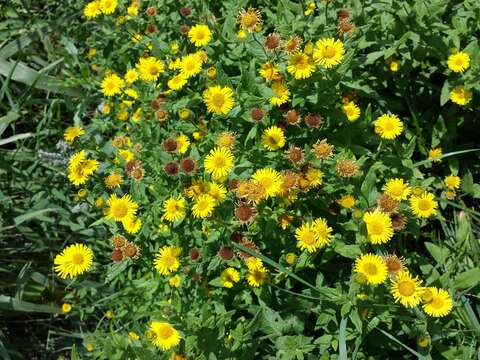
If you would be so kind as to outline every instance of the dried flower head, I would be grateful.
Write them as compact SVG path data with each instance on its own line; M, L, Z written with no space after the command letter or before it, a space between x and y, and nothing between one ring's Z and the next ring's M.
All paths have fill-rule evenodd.
M195 247L191 249L190 248L189 255L190 260L194 261L198 261L200 259L201 255L200 250L197 248Z
M165 150L166 151L170 153L177 151L178 146L176 138L171 137L173 138L169 138L164 141L163 146Z
M164 169L167 175L172 176L177 176L179 173L179 168L180 170L179 164L175 161L169 161L164 167Z
M255 243L249 240L245 239L243 239L241 243L243 246L254 252L259 253L259 250ZM246 252L240 250L239 253L238 253L241 258L246 259L247 259L253 256Z
M283 193L287 193L297 187L297 185L299 177L295 172L287 170L282 173L282 183L281 187Z
M297 165L302 162L303 162L304 158L304 151L300 148L292 145L285 153L285 158L291 161L293 165Z
M294 125L299 124L300 120L301 122L301 117L299 113L295 110L294 109L290 109L285 113L283 115L284 118L289 125Z
M136 167L131 173L132 178L133 178L138 181L142 180L144 178L145 174L145 172L143 168L141 167Z
M383 261L384 260L387 266L389 277L394 278L395 278L397 274L403 271L407 271L405 259L394 254L388 254L384 256L383 257Z
M406 228L407 220L406 218L403 214L397 213L390 215L392 223L392 227L394 231L400 231Z
M327 160L333 157L334 153L334 146L328 143L326 138L322 140L318 142L318 140L313 146L313 152L316 157L320 159Z
M342 20L337 23L337 31L339 35L351 35L355 30L355 25L349 20Z
M192 13L192 9L188 7L183 7L180 9L180 13L183 17L187 17L191 15Z
M260 27L263 23L262 16L259 10L252 7L247 9L249 10L241 9L237 18L237 22L242 30L250 32L250 33L256 31L256 29Z
M349 19L351 15L349 10L345 8L342 8L337 11L337 19Z
M129 242L128 242L124 249L123 250L124 255L129 258L134 259L138 259L140 256L140 250L138 246Z
M277 49L280 46L281 38L279 34L275 32L273 32L268 35L265 40L265 46L268 50L273 51Z
M236 137L234 133L229 131L225 131L225 132L220 133L217 139L217 145L221 147L225 147L231 149L235 148Z
M381 194L377 200L377 204L378 206L383 212L390 213L396 212L398 208L398 202L395 200L390 196L386 194Z
M156 111L156 116L159 122L164 122L166 121L168 117L168 113L166 111L159 109L161 110Z
M303 42L302 38L296 35L295 35L291 37L286 41L284 42L283 47L284 51L286 51L288 53L294 53L298 51L299 51L300 47Z
M114 235L111 239L111 243L114 248L118 248L119 249L123 248L126 244L127 243L127 239L124 236L120 235Z
M197 168L197 164L195 159L191 157L186 157L180 161L180 166L181 170L187 174L191 174L191 173L195 172L196 168Z
M157 11L155 7L148 7L145 12L146 15L149 16L155 16L157 13Z
M182 35L187 36L189 32L190 28L188 25L181 25L179 30Z
M154 24L151 23L147 25L146 29L146 33L151 35L152 34L156 33L157 31L157 26Z
M254 122L259 122L263 120L265 113L264 115L264 110L263 110L260 108L256 107L251 110L251 114L252 120L256 121Z
M321 116L318 114L313 113L309 113L304 119L305 124L310 128L319 128L323 121Z
M256 215L256 209L253 207L247 204L246 202L240 201L237 205L234 211L235 217L241 224L250 224L254 219Z
M231 260L233 258L234 254L234 253L231 247L227 246L222 246L219 251L218 254L218 255L222 260L227 261Z
M135 159L128 161L125 165L125 170L129 175L132 174L135 169L140 168L141 168L141 163L139 160Z
M358 174L359 168L355 161L347 159L339 159L336 164L336 170L338 174L342 177L349 178L354 177Z
M112 261L117 262L121 262L124 258L123 252L122 251L118 249L114 249L111 254L111 257Z

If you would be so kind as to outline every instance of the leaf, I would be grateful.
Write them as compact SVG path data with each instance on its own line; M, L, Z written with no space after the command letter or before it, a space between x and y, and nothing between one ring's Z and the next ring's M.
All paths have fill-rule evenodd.
M461 273L456 276L455 278L453 287L458 290L461 290L473 287L477 285L480 281L480 268L475 268L468 270Z
M425 245L427 249L432 256L436 261L438 264L442 264L450 255L450 251L447 248L439 246L429 242L425 242Z
M346 332L347 318L342 317L340 324L339 335L339 359L342 360L347 360L346 339Z
M376 177L375 172L375 168L371 167L366 176L364 181L361 186L361 191L364 197L367 201L370 207L371 204L372 205L375 200L377 191L376 191L375 187Z
M1 136L9 124L14 121L18 119L20 116L18 113L14 112L8 112L7 115L0 117L0 136Z
M440 97L440 105L442 106L448 102L450 98L449 84L447 79L443 84Z
M48 209L43 209L35 211L25 214L23 214L14 218L15 225L19 225L24 222L30 220L40 218L45 214L49 212L55 211L59 210L56 208L46 208Z
M348 245L344 243L340 242L335 244L335 252L339 254L344 257L354 259L359 255L361 254L361 250L359 246L355 244L356 245Z
M366 55L365 65L374 63L375 61L384 55L384 51L382 50L378 51L372 52Z
M24 139L34 136L36 134L30 133L21 133L23 134L18 134L7 138L5 139L0 139L0 146L5 145L9 143Z
M61 312L60 308L56 306L52 305L39 304L31 303L26 301L20 300L4 295L0 295L0 308L7 311L26 312L32 312L49 313L56 314Z
M109 283L110 282L120 275L126 268L128 264L128 261L121 261L123 262L112 264L112 265L108 267L107 274L105 279L105 283Z

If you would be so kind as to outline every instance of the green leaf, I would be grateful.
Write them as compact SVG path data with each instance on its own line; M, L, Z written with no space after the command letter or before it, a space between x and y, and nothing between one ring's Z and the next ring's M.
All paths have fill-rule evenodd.
M30 133L24 133L20 134L14 135L5 139L0 139L0 146L4 145L24 139L34 136L36 134Z
M8 311L25 312L30 312L49 313L56 314L61 312L60 308L56 306L52 305L38 304L32 303L25 301L16 299L9 296L0 295L0 309Z
M450 251L447 248L439 246L429 242L425 242L425 245L427 249L432 256L436 261L438 264L442 264L450 255Z
M461 290L473 287L477 285L480 281L480 268L474 268L469 270L468 270L461 273L456 276L454 280L454 284L453 287L458 290Z
M442 106L448 102L450 98L449 84L447 79L444 83L442 87L440 98L440 105Z
M347 318L342 317L340 324L339 335L339 359L342 360L347 360L346 339L346 332Z
M55 211L59 211L58 210L57 208L46 208L48 209L43 209L23 214L14 218L14 221L17 226L22 223L33 219L44 218L43 215L49 212Z
M18 119L20 116L18 113L14 112L8 112L7 115L0 117L0 136L1 136L10 123Z

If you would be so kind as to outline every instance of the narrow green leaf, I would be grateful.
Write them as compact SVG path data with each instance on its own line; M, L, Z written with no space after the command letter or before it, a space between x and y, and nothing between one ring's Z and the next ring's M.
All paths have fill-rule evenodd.
M342 360L346 360L348 359L347 355L346 342L346 332L347 318L342 317L340 324L339 335L339 359Z
M45 208L47 209L43 209L23 214L14 218L15 223L17 226L26 221L39 218L43 216L45 214L49 212L55 211L59 210L56 208Z
M34 134L32 133L21 133L23 134L18 134L7 138L5 139L0 139L0 146L13 142L24 139L34 136Z
M470 288L476 286L480 281L480 268L473 268L458 274L455 278L453 287L458 290Z
M8 311L27 312L32 312L49 313L56 314L61 312L60 308L56 306L52 305L39 304L31 303L26 301L20 300L4 295L0 295L0 309Z

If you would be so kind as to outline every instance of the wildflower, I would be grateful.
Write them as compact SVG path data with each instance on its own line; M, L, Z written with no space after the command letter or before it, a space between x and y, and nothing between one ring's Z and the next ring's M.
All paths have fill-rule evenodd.
M304 53L298 52L291 55L288 62L287 70L290 74L294 75L295 79L305 79L311 77L315 69L315 66L311 58Z
M75 140L76 139L82 136L85 132L83 128L79 126L75 126L73 127L69 127L65 130L64 135L64 137L65 141L71 145Z
M316 5L315 2L310 2L307 7L305 11L304 12L305 16L307 16L313 13L314 13L315 9L316 9Z
M177 150L179 154L183 154L188 151L190 145L190 141L188 137L186 135L182 134L177 137L176 138Z
M240 276L237 270L231 267L230 267L222 271L222 272L220 277L222 282L223 286L227 288L232 288L234 284L235 283L236 283L240 280Z
M387 275L388 271L387 266L384 260L379 256L374 254L368 253L369 254L364 254L356 258L354 268L355 272L363 276L366 282L371 285L378 285L383 283L387 279Z
M360 116L360 108L352 101L350 101L342 106L342 109L345 114L350 122L353 122L357 120Z
M149 330L152 336L151 341L155 346L160 348L165 351L170 349L179 344L181 337L178 331L174 328L168 323L164 322L151 322Z
M209 155L206 156L204 162L205 171L212 176L213 180L217 180L227 176L233 168L234 164L234 157L232 153L228 148L220 147L216 147L210 151Z
M466 105L471 101L472 97L472 91L466 89L463 85L459 85L452 89L450 93L450 100L455 103L461 106L465 106Z
M303 39L296 35L292 35L288 40L284 42L283 47L284 51L290 54L297 53L295 52L299 51L301 45L303 41Z
M265 46L268 50L273 51L277 49L280 45L281 39L279 34L275 32L273 32L268 35L265 40Z
M222 87L217 85L209 87L203 92L203 100L206 105L209 112L219 115L225 115L230 112L234 105L233 90L229 87Z
M156 270L162 275L166 275L177 270L180 266L180 261L177 259L181 252L181 249L175 246L164 246L159 250L155 256L154 265Z
M276 126L271 126L271 127L265 130L262 136L262 142L265 148L266 148L271 151L273 151L283 147L285 144L285 137L284 133L282 129Z
M175 275L171 278L169 280L169 285L172 287L178 288L179 287L181 283L181 278L179 274Z
M422 291L421 282L417 277L413 277L407 270L402 272L398 273L396 277L392 280L392 285L390 291L394 298L395 302L399 302L406 307L414 307L418 305L421 301L421 295Z
M373 244L380 244L388 242L392 238L393 234L393 230L391 220L389 216L383 212L377 210L377 211L365 213L363 219L367 226L368 237L369 241Z
M444 178L444 183L447 188L447 189L452 190L458 189L460 187L461 181L460 177L453 175L449 175Z
M105 77L101 84L102 91L105 96L113 96L121 93L121 91L125 85L124 80L117 75L118 74L110 74Z
M317 64L321 65L326 68L329 69L341 62L344 56L345 50L343 44L340 40L336 40L332 38L327 38L325 39L321 39L316 42L316 47L313 53L313 58Z
M145 81L156 81L161 73L165 72L164 64L159 60L154 57L150 56L151 57L146 57L140 58L136 66L139 72L140 78Z
M411 191L409 186L407 182L406 184L403 179L394 178L387 181L387 182L383 187L383 189L387 195L398 201L405 200L407 199Z
M208 27L209 26L198 24L190 28L189 32L188 33L189 41L195 45L196 47L200 47L206 45L210 42L212 36L211 32Z
M310 128L319 128L323 121L322 117L318 114L314 113L309 113L304 119L305 124Z
M194 217L197 218L207 218L212 216L215 205L215 201L210 195L206 194L201 194L196 200L193 206L192 207L192 212Z
M336 170L339 175L346 178L354 177L358 174L359 168L355 161L347 159L338 159L336 165Z
M262 186L265 193L265 197L274 196L279 193L282 183L282 179L280 175L276 170L269 168L265 168L256 170L252 177L253 180Z
M247 272L246 278L249 284L254 287L258 287L262 285L267 281L269 276L268 271L268 270L262 267L260 268L252 269Z
M92 1L86 4L86 5L83 12L85 17L89 20L94 18L98 16L102 13L99 0L98 1L96 0L97 1Z
M378 118L374 121L375 131L382 139L388 139L390 140L395 138L403 132L403 122L399 119L397 115L389 114L383 114Z
M103 14L112 14L115 10L118 4L118 1L116 0L100 0L100 8Z
M450 296L447 291L443 289L438 289L434 287L429 288L431 292L431 296L429 300L423 305L424 312L428 315L434 317L443 317L449 314L452 310L453 306L453 302Z
M387 266L388 272L390 277L392 278L396 277L399 273L403 271L407 271L406 266L405 260L403 257L399 257L393 254L389 254L385 256L383 256L383 258Z
M105 184L107 187L107 188L111 189L115 187L119 187L122 182L122 175L118 173L114 172L110 174L105 178Z
M247 31L251 33L255 31L263 22L261 14L259 10L251 7L247 9L249 10L242 9L237 17L237 22L242 30Z
M353 208L353 205L354 207L356 201L354 197L351 195L346 195L344 196L338 200L337 201L338 204L344 208L349 209Z
M62 312L65 314L69 313L72 309L72 305L68 303L63 303L62 306Z
M394 58L388 58L386 62L388 67L391 72L397 72L400 68L400 61Z
M419 196L413 195L410 198L410 207L413 214L418 217L423 218L427 218L431 216L436 214L436 210L438 206L437 200L435 202L435 196L431 193L425 192Z
M273 81L272 84L272 90L275 94L275 96L271 97L270 100L270 104L274 106L280 106L287 102L289 100L290 92L285 82L283 81Z
M171 78L167 83L168 87L172 90L179 90L187 83L187 79L181 74L180 74Z
M273 62L269 61L261 65L261 68L259 73L261 77L262 77L268 81L276 81L281 80L280 69L279 71L279 66Z
M301 119L301 115L295 110L291 109L292 110L287 111L283 116L289 125L294 125L299 124Z
M164 203L163 210L164 215L163 216L164 219L170 222L173 222L181 219L185 214L185 209L186 203L185 199L181 196L174 198L176 197L171 197Z
M227 131L219 134L217 138L217 145L221 147L225 147L229 149L233 149L235 146L236 138L234 133Z
M235 218L242 224L250 224L254 219L256 215L256 211L255 209L244 202L239 202L234 211Z
M132 217L133 218L127 218L122 221L122 224L126 232L130 234L135 234L139 232L141 228L142 224L142 223L141 219Z
M112 194L107 202L108 207L105 212L106 219L112 219L116 221L121 221L133 218L139 206L134 202L129 194L125 194L122 198L118 198L116 194Z
M320 159L327 160L333 157L334 153L334 146L328 143L326 139L322 139L324 140L318 141L313 145L313 152L316 157Z
M454 72L458 73L462 73L467 69L469 68L470 64L470 58L469 54L464 52L459 51L449 56L447 63L448 63L448 68Z
M71 183L78 186L84 184L88 179L90 175L92 175L99 166L99 161L95 160L86 159L86 153L83 149L80 152L76 153L69 159L68 168L68 178Z
M93 251L88 247L82 244L77 243L69 246L62 250L63 251L54 258L54 269L58 276L63 279L76 277L91 269L93 262Z

